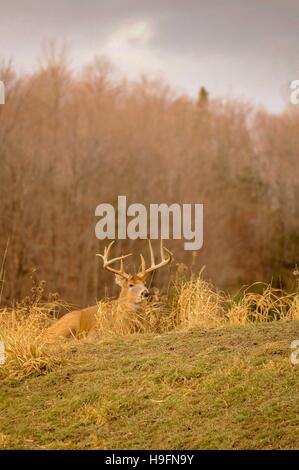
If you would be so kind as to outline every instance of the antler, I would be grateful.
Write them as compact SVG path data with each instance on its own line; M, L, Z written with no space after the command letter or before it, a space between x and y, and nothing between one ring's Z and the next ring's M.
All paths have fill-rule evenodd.
M128 257L132 255L130 254L125 255L118 257L116 257L112 259L108 259L111 248L114 243L114 241L112 241L104 250L104 254L97 254L97 256L100 256L103 260L103 268L115 274L127 279L131 276L130 275L124 271L124 265L123 260ZM115 269L110 266L112 264L117 261L120 261L120 268L119 270Z
M163 242L161 239L160 247L161 261L159 264L155 264L155 260L153 251L150 239L149 241L149 245L151 261L151 266L147 269L146 266L144 258L142 254L140 254L141 260L141 270L138 274L139 277L144 277L151 272L155 271L160 268L165 266L170 263L173 258L173 254L165 247L163 246ZM164 257L165 254L169 256Z

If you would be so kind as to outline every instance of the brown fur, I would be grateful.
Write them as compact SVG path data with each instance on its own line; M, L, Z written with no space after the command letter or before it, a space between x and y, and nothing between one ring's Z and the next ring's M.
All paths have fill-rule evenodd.
M53 338L64 337L75 337L79 339L85 335L89 338L95 337L96 333L96 315L98 310L97 305L94 306L85 308L85 309L73 311L66 314L55 323L48 329L48 336Z
M74 337L78 339L85 337L92 339L96 337L96 317L98 309L97 305L96 305L82 309L70 312L66 314L58 320L48 329L47 334L48 337L54 339L61 337ZM121 290L118 301L122 303L130 308L134 309L138 308L139 304L145 299L144 295L148 295L148 291L143 280L137 276L131 276L127 279L123 279L116 275L116 282L121 288Z
M115 274L115 282L121 289L118 301L122 303L124 306L134 310L138 309L140 303L147 299L149 292L145 285L146 276L150 273L168 264L172 258L172 254L167 248L163 247L163 241L161 240L160 248L161 258L161 262L155 265L153 250L149 239L149 246L151 257L151 266L146 270L144 257L140 254L141 260L141 271L136 275L130 275L124 271L123 260L131 254L109 260L109 254L114 241L111 242L108 247L105 247L104 254L99 256L103 259L103 267L107 270ZM70 336L78 338L85 336L88 338L94 338L96 335L96 318L98 309L97 305L80 310L76 310L66 314L47 330L47 334L49 338L69 337ZM120 268L118 271L110 265L120 260Z

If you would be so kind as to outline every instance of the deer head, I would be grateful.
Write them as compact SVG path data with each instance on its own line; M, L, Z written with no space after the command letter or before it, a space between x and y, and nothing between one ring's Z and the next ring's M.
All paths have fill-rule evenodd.
M132 254L123 255L115 258L109 259L109 255L114 242L113 240L104 250L104 254L98 254L103 260L103 268L115 275L115 283L122 288L118 299L133 307L137 306L148 298L149 294L149 290L146 286L146 279L149 274L165 266L171 262L172 258L172 254L168 249L163 246L163 243L161 239L160 249L161 259L160 263L156 264L152 247L150 240L149 241L149 245L151 264L147 269L145 260L142 254L140 254L141 262L141 270L135 275L127 273L124 269L124 259L132 255ZM120 262L119 270L113 267L112 266L115 262Z

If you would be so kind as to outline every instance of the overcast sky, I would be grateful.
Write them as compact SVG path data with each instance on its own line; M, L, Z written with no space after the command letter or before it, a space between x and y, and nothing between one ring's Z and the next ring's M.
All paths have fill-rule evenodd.
M71 65L75 69L88 62L96 55L106 54L120 72L130 78L137 78L142 72L154 77L162 77L180 91L194 96L201 85L205 86L213 96L236 97L262 105L275 112L281 111L287 102L289 82L299 78L299 0L104 0L0 0L0 58L13 58L14 64L21 70L27 70L36 66L38 58L41 54L42 44L53 39L58 43L67 42L70 46Z

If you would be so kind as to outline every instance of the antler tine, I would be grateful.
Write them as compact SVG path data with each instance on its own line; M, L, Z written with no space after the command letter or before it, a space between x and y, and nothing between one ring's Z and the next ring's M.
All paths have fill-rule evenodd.
M105 247L104 254L106 251L106 258L108 258L111 248L115 242L114 240L110 242L107 248L105 245Z
M145 264L143 256L141 254L142 265L142 269L140 273L138 273L138 275L143 277L151 272L156 271L156 270L169 264L173 257L172 253L166 248L163 245L163 241L161 240L160 248L161 258L161 262L157 264L155 264L154 254L150 240L149 241L149 245L151 261L151 265L149 268L145 269ZM169 256L165 257L165 252Z
M138 274L143 277L145 275L146 267L145 260L142 254L140 254L141 262L141 272Z
M152 246L151 241L149 238L149 244L150 254L151 262L151 266L155 265L155 260ZM162 243L162 240L161 241Z
M164 255L165 253L169 255L172 261L173 256L172 252L163 245L163 241L161 238L160 247L160 252L162 261L164 258L165 260Z
M124 255L110 259L110 261L108 258L112 245L113 247L114 241L111 241L107 248L106 245L104 249L104 254L97 254L97 256L100 256L103 260L103 268L113 273L123 277L125 278L129 278L129 274L124 271L124 265L123 260L128 257L132 255L130 254ZM120 261L120 269L118 270L110 266L112 264L116 262L116 261Z
M168 249L164 246L163 245L163 250L168 254L172 261L173 257L173 253Z

